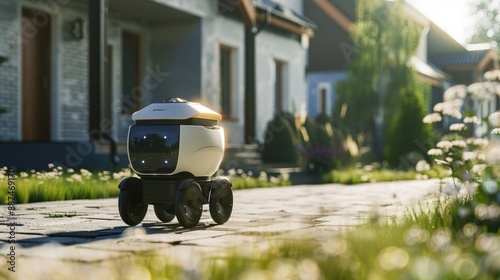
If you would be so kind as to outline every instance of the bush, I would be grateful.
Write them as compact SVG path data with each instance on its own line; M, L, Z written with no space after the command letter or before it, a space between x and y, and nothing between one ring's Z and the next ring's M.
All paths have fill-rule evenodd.
M397 166L406 163L404 158L408 159L410 155L416 152L423 152L421 157L426 157L425 152L420 150L423 149L418 145L419 141L422 142L432 139L432 127L421 122L425 115L425 110L420 91L410 89L401 89L401 99L399 108L388 128L389 132L386 138L386 144L384 148L384 152L385 158L392 167L414 167L416 162L408 162L407 166Z
M304 164L309 172L317 174L325 173L346 164L346 154L343 148L343 140L336 136L333 131L333 128L329 119L326 115L319 115L316 120L308 118L301 129L301 133L303 146L300 150Z
M290 163L294 164L298 162L298 140L297 131L294 124L295 123L294 118L291 114L282 113L276 115L270 122L269 120L265 133L265 141L262 153L262 161L269 163Z

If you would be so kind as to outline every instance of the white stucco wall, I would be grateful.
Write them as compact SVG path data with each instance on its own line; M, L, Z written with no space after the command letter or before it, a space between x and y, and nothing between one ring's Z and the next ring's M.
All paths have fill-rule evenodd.
M149 45L151 61L151 68L162 71L162 76L160 80L153 83L154 87L151 88L151 94L148 103L153 102L160 102L164 99L172 97L178 97L193 101L200 100L201 78L201 49L202 47L201 34L202 27L199 19L189 21L181 22L174 25L155 26L151 31L151 45Z
M274 116L274 93L275 71L275 59L285 63L284 76L284 82L285 86L284 91L284 110L292 113L296 113L300 110L301 106L305 106L307 97L305 72L306 52L302 47L298 39L292 39L291 35L285 36L264 30L257 35L256 42L257 61L256 65L257 71L257 93L256 132L256 136L259 141L263 141L264 133L267 123Z
M219 67L220 55L219 49L221 45L232 48L232 119L224 119L221 123L225 130L226 140L228 144L239 144L243 143L244 107L244 39L244 26L242 22L228 17L218 17L204 18L203 25L202 86L202 99L209 106L218 111L220 111Z
M163 4L166 6L171 7L190 14L200 17L207 17L213 15L217 4L215 0L201 0L203 1L197 0L151 0L151 1Z

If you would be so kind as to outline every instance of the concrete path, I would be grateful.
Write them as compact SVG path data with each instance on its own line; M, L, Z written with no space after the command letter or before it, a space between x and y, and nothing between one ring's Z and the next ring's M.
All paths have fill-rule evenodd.
M121 221L117 206L117 199L85 200L37 203L17 205L16 214L18 224L15 228L15 273L9 272L8 255L12 244L6 244L12 236L7 219L7 206L0 206L0 238L2 245L1 254L5 260L1 262L0 278L5 275L20 279L99 279L89 277L88 272L103 273L110 268L103 264L110 259L124 258L140 252L155 252L169 255L180 261L192 262L195 256L218 253L229 247L240 247L253 246L266 239L325 238L340 230L365 222L374 214L392 216L402 212L416 202L436 199L440 185L437 180L422 181L406 181L348 186L335 184L319 185L305 185L277 188L238 190L234 192L234 209L230 219L225 225L216 225L211 218L206 205L199 225L193 229L184 229L174 220L169 223L159 223L151 205L142 226L129 227ZM75 269L86 273L82 274L75 273Z

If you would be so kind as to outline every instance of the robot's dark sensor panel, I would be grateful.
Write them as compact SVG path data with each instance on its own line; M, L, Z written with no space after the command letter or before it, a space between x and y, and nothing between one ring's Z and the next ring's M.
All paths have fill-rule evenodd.
M129 155L132 166L137 172L145 174L166 174L171 173L176 169L179 153L179 135L180 125L135 125L130 128L128 143Z

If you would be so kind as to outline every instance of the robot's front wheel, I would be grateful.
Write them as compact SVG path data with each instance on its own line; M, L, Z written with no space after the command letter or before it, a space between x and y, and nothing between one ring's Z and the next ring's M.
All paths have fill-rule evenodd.
M171 221L175 218L175 214L172 214L167 207L163 207L159 205L154 205L154 210L156 217L162 221L162 222L166 222L166 223Z
M130 226L134 226L142 222L145 216L147 211L148 205L143 203L142 198L142 183L140 179L132 177L126 178L119 184L120 192L118 200L118 206L120 215L123 221Z
M218 224L223 224L228 221L231 215L233 206L233 196L231 184L227 179L216 180L212 183L214 184L211 191L209 205L210 214L213 220Z
M185 228L190 228L195 227L198 223L201 217L203 208L203 196L202 191L200 186L197 182L193 180L188 179L181 182L176 195L175 207L175 211L177 219L181 225Z

